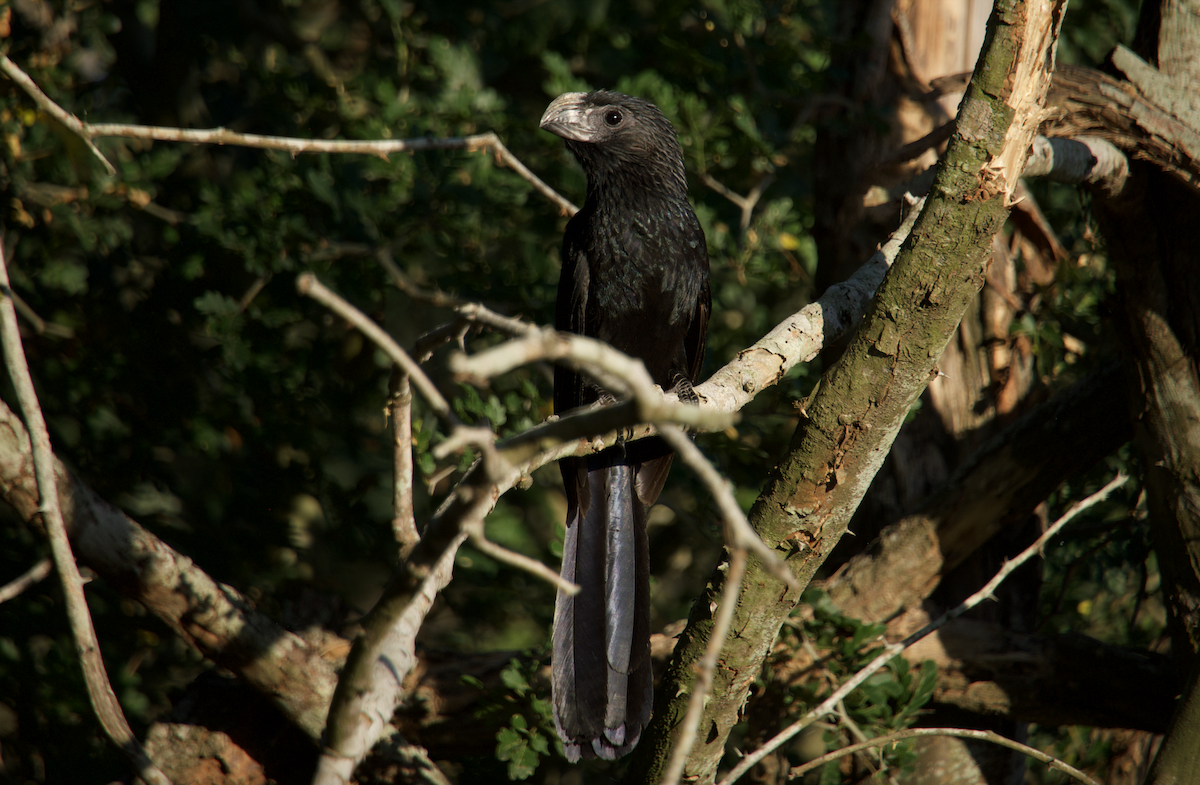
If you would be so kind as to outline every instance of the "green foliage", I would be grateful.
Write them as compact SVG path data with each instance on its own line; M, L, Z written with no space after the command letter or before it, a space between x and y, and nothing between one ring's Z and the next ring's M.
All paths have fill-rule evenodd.
M526 710L535 715L532 726L524 714L512 714L509 727L501 729L497 736L497 758L508 762L507 772L510 780L526 779L533 774L541 757L549 754L550 738L560 745L553 730L552 709L549 701L537 697L531 688L527 676L518 662L514 660L501 674L502 681L516 699L526 704Z
M1166 627L1166 611L1161 594L1161 579L1151 541L1145 501L1137 484L1127 484L1070 525L1051 549L1046 552L1040 614L1042 629L1046 633L1077 632L1111 643L1142 648L1155 648L1160 643ZM1128 445L1101 468L1060 488L1050 500L1052 510L1060 511L1093 492L1118 468L1137 475L1137 467L1131 465Z
M769 692L783 687L781 698L788 711L787 723L793 721L826 699L840 684L874 659L882 650L885 625L864 623L841 613L822 590L809 588L802 597L801 608L811 609L811 617L800 624L784 626L780 634L781 645L767 662L764 689ZM842 700L840 711L845 712L839 722L827 725L821 737L824 750L838 749L851 741L885 735L912 726L933 694L937 676L936 664L925 660L915 667L898 655ZM916 758L911 743L900 743L881 750L876 761L879 767L901 771L910 770ZM796 656L797 651L805 651L814 660L803 668L801 677L789 677L785 686L773 683L775 669L786 660ZM844 781L843 771L835 761L820 769L819 782L835 785ZM854 739L847 739L847 727L855 728ZM805 760L818 756L806 750ZM795 664L781 672L795 672Z
M74 136L45 118L10 80L0 88L0 188L12 288L51 329L24 338L56 450L86 482L218 579L232 584L275 618L313 587L354 611L365 611L392 563L390 426L384 417L389 365L361 335L294 291L295 274L310 270L406 344L450 318L449 311L396 289L376 254L390 256L416 285L460 296L539 323L552 322L564 215L490 156L459 150L372 157L315 155L110 138L97 142L119 173L110 178ZM245 14L217 1L162 6L153 0L15 5L6 52L52 99L88 121L210 127L309 138L379 139L453 137L494 130L532 170L575 202L582 201L584 177L559 140L536 129L546 104L561 91L611 87L654 99L675 122L712 259L714 306L706 370L712 371L815 296L814 98L826 94L832 57L839 46L833 4L814 0L679 3L483 2L473 6L392 0L260 4ZM116 780L127 770L90 718L53 580L0 607L0 702L18 716L18 731L3 738L7 776L32 781ZM424 642L470 651L541 646L551 625L553 589L465 547ZM170 708L172 694L207 666L149 614L95 582L88 589L110 672L137 732ZM676 472L651 523L656 623L684 617L722 544L709 496L688 473ZM1093 253L1090 263L1070 267L1025 326L1046 377L1071 375L1062 333L1098 345L1110 280L1085 228L1071 228L1082 206L1069 191L1043 201L1074 255ZM812 362L754 401L735 429L698 438L748 507L796 425L795 403L812 388L820 368ZM510 435L544 419L550 412L547 368L532 368L479 388L450 380L440 351L427 366L459 417ZM486 523L489 538L548 563L560 554L563 501L556 468L536 472L529 488L506 496ZM544 773L553 729L531 672L513 665L492 705L505 722L495 749L512 780ZM851 718L873 734L908 725L928 698L932 672L895 661L845 703ZM1107 560L1066 575L1055 623L1096 586L1127 602L1132 584L1117 585L1105 570L1155 570L1138 537L1097 549L1082 541L1063 558L1099 553ZM830 667L839 679L866 659L880 631L838 616L821 599L805 636L837 654ZM446 436L436 417L418 398L413 417L418 522L425 520L449 485L429 450ZM1093 0L1068 20L1068 50L1086 61L1108 39L1126 39L1132 12L1114 0ZM44 553L41 535L13 520L0 528L0 582L16 576ZM868 109L821 120L848 130L875 119ZM717 187L745 196L767 184L747 215ZM824 687L789 692L789 707L810 706ZM471 350L492 344L496 337L471 333L463 339ZM296 627L336 620L289 617Z
M509 780L526 780L534 774L542 758L549 755L551 739L556 744L561 755L561 745L555 733L550 702L539 697L531 683L537 676L537 662L513 659L500 673L500 680L507 691L490 696L485 708L481 710L480 715L495 714L505 715L507 719L497 734L496 759L505 762ZM465 682L482 689L483 683L472 677L464 677Z

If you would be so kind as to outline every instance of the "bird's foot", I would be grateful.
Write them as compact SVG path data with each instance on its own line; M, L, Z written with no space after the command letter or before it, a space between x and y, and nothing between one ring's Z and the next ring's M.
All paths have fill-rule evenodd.
M700 397L696 392L691 381L686 377L677 373L672 390L678 397L681 402L693 405L699 405L700 401Z

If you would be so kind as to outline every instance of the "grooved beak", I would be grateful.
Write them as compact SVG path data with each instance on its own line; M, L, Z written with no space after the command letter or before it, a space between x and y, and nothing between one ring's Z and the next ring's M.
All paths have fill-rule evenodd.
M591 141L592 132L588 124L584 100L588 94L581 92L573 92L560 95L547 108L540 121L540 127L565 139L583 142Z

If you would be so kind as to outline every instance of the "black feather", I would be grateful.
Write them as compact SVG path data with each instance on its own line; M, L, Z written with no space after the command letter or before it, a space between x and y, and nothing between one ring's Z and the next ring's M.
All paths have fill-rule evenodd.
M548 107L540 126L564 138L588 176L586 205L568 224L563 243L563 264L558 293L556 324L559 329L596 337L643 361L656 385L690 394L702 362L711 303L707 249L703 232L688 201L682 152L670 122L654 104L615 92L565 93ZM569 505L562 574L582 587L577 597L557 596L552 662L555 721L569 757L619 758L635 746L650 716L653 690L649 651L649 579L646 516L662 489L673 456L661 440L651 439L613 448L588 458L564 459L560 464ZM594 384L568 368L555 368L555 408L559 414L597 401L603 393Z

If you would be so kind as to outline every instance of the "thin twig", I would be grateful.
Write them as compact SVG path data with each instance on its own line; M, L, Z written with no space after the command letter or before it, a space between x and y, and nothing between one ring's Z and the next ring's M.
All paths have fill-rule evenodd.
M536 330L538 326L517 318L505 316L494 311L479 303L467 302L458 306L454 309L461 319L488 327L499 332L514 336L524 335Z
M444 441L436 445L431 451L434 458L440 461L466 448L473 447L485 451L493 449L496 438L496 433L488 427L475 427L461 426L454 429Z
M74 331L70 328L54 322L48 322L41 317L15 292L11 293L17 312L29 322L39 334L47 334L55 337L70 338L74 337Z
M552 585L569 596L577 595L580 590L579 586L562 578L560 574L549 568L540 561L503 547L486 538L482 522L476 526L468 527L471 544L479 551L495 560L520 569Z
M448 308L455 308L465 303L461 299L437 289L426 290L413 281L409 275L403 271L395 261L390 249L383 247L376 250L375 255L380 264L392 279L397 288L414 299L437 307Z
M698 735L698 726L701 720L704 706L712 686L715 669L731 625L746 565L747 554L744 548L732 548L719 609L704 655L698 665L696 680L693 685L687 712L682 722L681 731L662 781L662 785L678 785L683 774L685 764Z
M268 274L258 277L247 290L239 301L238 308L238 312L241 313L245 311L271 279L271 274Z
M91 702L97 717L109 738L129 757L141 777L154 785L169 785L170 781L150 758L128 725L107 676L84 594L82 580L72 552L61 510L50 439L33 384L21 342L3 251L0 246L0 333L7 367L28 428L40 501L39 509L50 541L55 566L61 578L70 626Z
M35 103L46 113L82 139L85 144L92 153L103 165L110 176L116 174L116 170L95 145L92 140L92 136L86 129L86 125L73 115L67 112L54 102L34 83L32 79L5 55L0 52L0 69L32 97Z
M539 561L506 548L487 539L485 531L486 514L461 522L462 530L468 533L474 546L484 554L496 560L527 572L571 596L579 593L580 587L566 580ZM495 433L489 429L460 427L455 429L449 438L433 451L434 457L440 459L467 446L472 446L479 449L488 467L487 475L494 478L512 476L513 466L495 447Z
M395 140L323 140L234 132L225 128L205 129L190 129L110 123L90 124L74 120L80 126L77 132L87 140L102 137L118 137L202 144L235 145L252 148L282 150L294 156L303 153L364 154L386 158L390 153L461 149L470 152L491 151L500 162L513 170L559 207L567 215L573 215L579 209L547 185L510 152L493 131L462 137L440 138L427 137Z
M736 205L741 212L739 224L741 232L746 232L752 221L753 211L766 189L774 181L774 174L769 172L763 174L758 180L748 195L744 197L729 188L706 172L701 174L701 180L709 187Z
M297 277L297 291L316 300L352 324L384 351L411 379L416 388L435 412L451 425L457 427L461 424L448 403L425 373L387 333L363 313L319 282L314 274L304 273Z
M401 557L406 558L421 537L416 528L413 498L414 464L412 446L412 425L411 414L412 396L409 378L397 365L393 371L388 408L392 422L393 440L393 530L396 541L400 545Z
M35 584L45 579L53 570L53 562L51 558L47 557L42 559L22 575L0 588L0 603L13 599Z
M234 132L224 128L208 129L189 129L109 123L90 124L82 121L55 103L39 89L32 79L4 55L0 53L0 68L26 91L42 109L80 137L92 152L103 164L111 176L117 172L92 141L99 137L119 137L151 140L223 145L229 144L262 149L275 149L288 152L294 156L303 153L343 153L375 155L385 159L389 153L460 149L471 152L491 151L501 164L510 168L569 216L578 212L578 208L539 178L514 155L508 149L494 132L440 139L426 137L404 140L317 140Z
M1066 524L1080 513L1101 501L1129 478L1119 473L1115 478L1095 493L1072 506L1031 545L1015 558L1007 562L985 586L957 606L901 641L885 646L880 654L835 691L831 696L778 734L753 753L745 757L722 781L719 785L730 785L765 757L809 724L831 712L837 704L886 663L912 645L985 600L992 598L994 591L1012 572L1041 551L1045 544L1061 530Z
M665 424L659 426L659 434L691 469L696 473L709 489L717 503L727 527L727 539L730 549L745 549L757 555L765 568L794 591L800 591L801 587L796 577L786 566L778 553L765 544L750 524L733 494L730 482L722 476L688 436L679 427Z
M413 354L423 362L427 360L437 348L448 342L455 341L464 352L464 336L472 326L482 326L510 336L526 335L539 328L535 325L518 318L505 316L494 311L479 303L469 302L462 302L453 306L456 316L455 320L437 326L419 336L413 346Z
M848 746L821 756L789 770L788 779L796 779L841 757L874 747L881 747L911 738L942 736L965 738L986 741L1018 751L1070 776L1087 785L1100 785L1097 781L1061 760L1030 746L1007 738L989 730L942 728L919 728L900 731Z

